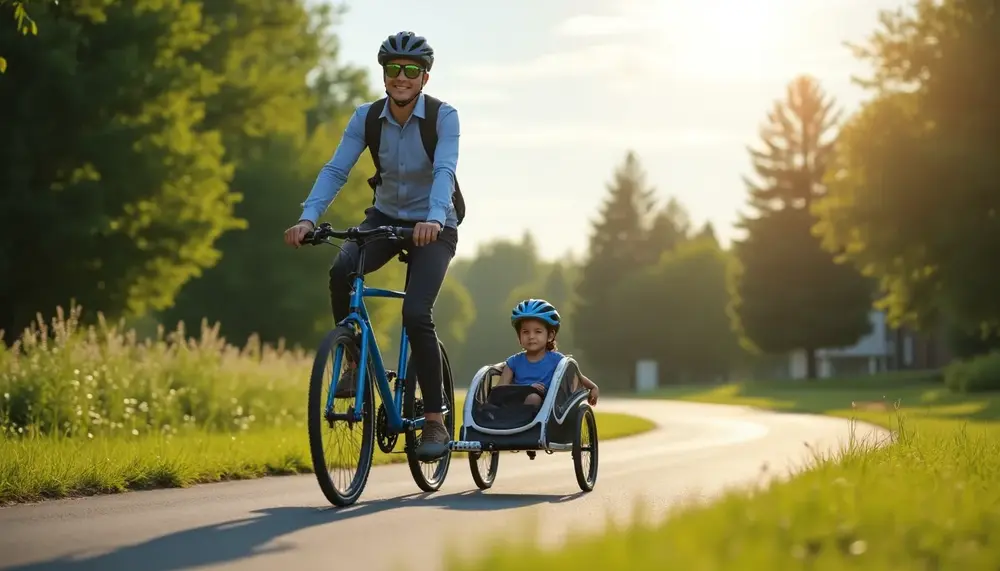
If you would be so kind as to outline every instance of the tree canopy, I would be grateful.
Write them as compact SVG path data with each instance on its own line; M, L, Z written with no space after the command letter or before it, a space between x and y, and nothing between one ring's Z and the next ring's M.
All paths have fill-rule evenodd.
M817 205L819 231L828 250L843 252L844 257L879 281L884 294L879 303L894 324L908 324L926 328L946 322L966 331L988 331L1000 325L1000 271L995 261L1000 258L1000 162L996 161L1000 145L1000 107L996 104L1000 78L1000 16L992 0L947 0L943 2L919 1L912 11L883 12L879 27L863 45L854 46L855 54L873 65L872 77L858 81L875 96L843 128L836 165L828 176L829 196Z
M627 149L610 174L583 258L541 259L531 232L483 244L475 255L453 261L433 314L461 386L480 368L520 350L508 316L518 300L538 296L554 302L563 316L559 350L575 355L588 375L610 390L631 390L637 359L655 359L666 382L710 382L788 359L789 352L805 350L810 377L818 374L815 356L820 349L853 345L869 330L872 307L886 308L891 323L944 333L953 352L964 357L1000 347L1000 220L1000 105L1000 16L992 0L918 0L911 9L884 13L873 35L854 51L874 68L863 84L872 96L845 119L815 78L795 76L766 112L757 144L748 149L753 174L742 178L747 198L736 241L726 243L724 230L693 216L679 198L681 189L659 188L647 176L638 152ZM356 106L377 97L364 68L342 62L336 28L342 10L302 0L266 4L249 0L0 1L0 52L7 67L0 79L0 145L0 327L9 341L40 314L78 302L91 322L98 312L139 325L145 335L183 322L190 333L205 319L234 344L251 339L311 348L332 323L327 278L335 248L286 248L280 233L295 221L321 167L332 155ZM357 223L370 203L370 159L365 152L324 219L339 227ZM369 304L380 346L391 363L401 322L399 300L371 300ZM394 261L366 278L371 285L402 289L405 268Z

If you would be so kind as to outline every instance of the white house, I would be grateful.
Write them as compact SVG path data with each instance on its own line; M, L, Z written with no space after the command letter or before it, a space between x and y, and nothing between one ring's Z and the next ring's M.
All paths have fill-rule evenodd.
M818 377L823 378L838 376L854 376L879 373L888 370L895 353L895 342L897 337L894 330L887 326L884 312L873 310L868 314L873 330L852 346L820 349L816 353ZM807 364L805 351L799 350L789 354L789 377L799 379L806 378ZM912 365L914 360L914 341L912 335L903 335L903 367Z

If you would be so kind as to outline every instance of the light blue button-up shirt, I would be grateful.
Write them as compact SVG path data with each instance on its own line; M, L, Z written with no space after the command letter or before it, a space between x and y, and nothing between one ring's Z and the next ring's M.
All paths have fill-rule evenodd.
M439 110L437 122L438 142L433 163L429 161L421 140L418 123L414 118L425 118L425 101L422 93L416 103L411 117L401 126L390 113L388 101L381 115L383 122L379 154L379 159L384 170L381 183L377 190L375 208L393 218L409 221L435 221L444 226L457 227L457 217L452 200L459 152L460 125L457 110L443 101ZM364 103L358 107L347 124L342 138L330 161L321 168L310 194L302 204L301 220L309 220L315 225L318 219L327 209L346 182L350 171L367 148L364 135L365 116L372 103Z

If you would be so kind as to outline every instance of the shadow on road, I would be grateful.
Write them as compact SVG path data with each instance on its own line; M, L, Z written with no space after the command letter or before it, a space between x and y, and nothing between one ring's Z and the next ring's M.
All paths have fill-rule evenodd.
M248 517L176 532L133 545L121 547L103 555L78 559L65 557L3 569L10 571L113 571L121 570L154 571L174 571L200 566L234 561L287 549L283 547L261 547L276 538L307 528L406 507L411 505L452 510L479 511L517 508L546 503L564 503L581 496L583 492L568 495L546 494L500 494L474 490L449 495L419 493L395 498L358 503L348 508L320 507L279 507L256 510ZM421 522L415 521L415 529L419 528Z

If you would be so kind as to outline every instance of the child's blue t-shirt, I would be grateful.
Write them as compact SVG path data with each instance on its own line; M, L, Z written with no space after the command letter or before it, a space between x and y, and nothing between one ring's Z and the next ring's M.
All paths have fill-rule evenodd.
M564 355L557 351L547 351L543 357L537 362L531 362L526 358L526 353L522 351L509 357L506 361L507 366L513 371L513 385L531 385L540 382L548 391L555 369Z

